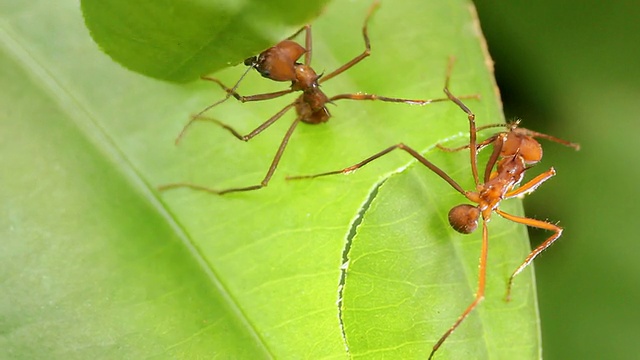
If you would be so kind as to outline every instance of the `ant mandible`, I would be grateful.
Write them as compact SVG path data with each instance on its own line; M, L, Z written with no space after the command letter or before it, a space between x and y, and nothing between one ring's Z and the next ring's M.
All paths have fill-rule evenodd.
M336 95L329 97L322 92L320 84L333 78L354 66L370 55L371 49L367 28L369 20L379 5L377 1L372 4L367 14L362 30L365 45L365 49L362 53L330 73L318 75L310 65L312 52L311 26L307 24L287 39L264 51L257 56L246 59L244 63L248 68L235 85L231 89L215 78L202 76L202 79L217 83L227 94L223 99L207 107L191 118L176 139L176 144L180 141L189 127L196 121L209 121L223 127L239 140L248 141L269 127L291 109L295 108L297 116L286 132L280 144L265 176L261 182L255 185L217 190L204 186L186 182L173 183L160 186L159 190L179 188L189 188L220 195L233 192L257 190L267 186L278 165L290 138L299 122L310 124L319 124L327 122L331 116L326 104L339 100L374 100L419 105L423 105L435 102L448 101L448 98L430 99L426 100L394 98L362 93ZM277 98L296 91L302 91L301 95L293 102L289 104L248 134L242 135L232 127L215 119L201 116L207 111L228 99L232 96L241 102L259 101ZM253 68L264 77L275 81L292 81L289 89L275 92L246 96L239 95L235 90L244 77ZM305 31L305 48L290 39ZM304 53L304 63L296 62ZM462 98L478 98L477 94Z
M518 186L522 180L526 171L541 160L543 154L541 145L535 138L546 139L579 150L579 145L548 135L519 127L519 122L508 124L498 124L476 127L474 113L457 97L450 92L448 86L452 64L450 60L444 91L448 98L460 107L468 116L470 137L468 145L452 149L437 145L441 149L447 151L457 151L469 148L471 167L476 190L466 191L446 173L415 150L402 143L391 146L356 164L340 170L305 176L288 177L289 180L311 178L337 174L348 174L381 157L396 149L404 150L448 183L474 205L468 204L457 205L449 211L448 220L453 229L464 234L469 234L477 229L480 217L482 217L482 241L479 264L478 285L474 299L453 324L439 339L433 347L429 357L431 359L444 342L484 298L489 234L487 226L494 212L508 220L536 228L552 231L554 233L531 252L508 279L505 300L509 301L514 278L528 266L540 253L551 245L561 236L563 229L553 223L509 214L499 209L500 201L532 193L539 186L557 173L553 167L522 185ZM494 148L485 168L482 183L479 179L477 159L477 152L490 145ZM477 142L477 132L492 127L506 127L507 131L502 131L482 141Z

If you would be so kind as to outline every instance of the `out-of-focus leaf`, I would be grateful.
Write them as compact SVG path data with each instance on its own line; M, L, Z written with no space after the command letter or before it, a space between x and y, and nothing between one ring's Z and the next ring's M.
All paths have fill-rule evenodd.
M304 2L288 0L273 0L267 1L185 0L179 1L165 0L130 1L122 0L81 0L86 25L90 30L94 41L113 59L127 68L155 78L177 82L193 81L203 75L240 62L245 58L255 55L276 42L281 34L295 29L319 14L327 0L309 0Z

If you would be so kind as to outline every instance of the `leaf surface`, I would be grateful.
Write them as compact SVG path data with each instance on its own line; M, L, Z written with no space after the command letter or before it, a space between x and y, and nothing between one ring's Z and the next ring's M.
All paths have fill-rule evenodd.
M352 174L305 181L284 181L285 176L322 172L348 166L400 140L421 151L469 189L472 185L466 153L447 154L432 150L437 142L458 145L465 143L466 115L450 102L421 107L374 102L340 101L330 106L333 117L326 125L299 125L268 188L256 192L218 196L182 189L158 194L156 186L177 181L189 181L218 188L256 184L261 180L294 114L288 115L248 143L242 143L211 123L195 124L177 148L172 142L190 115L225 95L212 83L200 82L179 86L160 82L127 71L100 52L83 26L80 10L74 1L2 4L0 27L0 79L3 85L0 123L1 235L3 242L0 276L0 358L87 358L91 357L228 358L423 358L472 298L476 282L480 235L456 236L445 222L449 207L464 200L443 181L403 153L394 153ZM409 0L401 3L383 2L370 22L372 56L322 87L329 94L363 92L410 98L440 98L448 56L458 57L450 86L457 95L481 93L482 100L466 100L482 124L503 120L473 15L465 1L430 4ZM535 298L531 269L518 276L512 303L503 303L505 280L527 253L526 230L497 218L491 223L488 298L444 345L437 358L536 358L540 356ZM364 50L361 29L369 2L333 2L313 24L313 67L320 72L333 70ZM291 98L244 104L228 101L208 113L247 133L295 98ZM237 91L245 95L286 88L251 73ZM231 68L215 74L227 84L233 84L245 69ZM344 253L349 260L344 289L340 290ZM519 202L510 201L504 210L521 213ZM288 28L275 36L281 39L291 34ZM336 304L341 293L344 311Z

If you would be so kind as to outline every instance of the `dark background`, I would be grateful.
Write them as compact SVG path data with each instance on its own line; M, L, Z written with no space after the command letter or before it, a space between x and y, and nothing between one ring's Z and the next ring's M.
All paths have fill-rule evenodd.
M529 172L537 174L554 165L558 174L525 200L528 216L560 223L565 229L564 236L535 261L542 326L544 359L630 359L640 357L640 239L636 222L640 219L640 151L636 147L640 141L640 1L550 1L525 2L476 0L482 26L495 62L497 80L502 93L507 118L521 117L523 126L580 143L583 149L577 152L554 143L544 142L545 155L542 163ZM532 231L532 246L540 243L548 234Z

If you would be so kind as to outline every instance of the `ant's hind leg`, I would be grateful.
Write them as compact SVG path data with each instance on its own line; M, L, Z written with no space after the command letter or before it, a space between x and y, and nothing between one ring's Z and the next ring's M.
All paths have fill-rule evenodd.
M348 100L367 100L389 102L400 103L404 103L412 105L420 105L420 106L438 102L442 102L449 101L449 98L420 99L414 99L394 98L373 94L357 93L352 94L342 94L330 97L328 102L345 99ZM477 98L477 95L468 95L467 96L463 96L460 98Z
M243 135L229 125L226 124L216 119L202 116L200 114L194 115L181 131L175 141L176 145L180 142L189 127L196 121L205 121L214 123L229 131L236 138L243 141L248 141L266 129L279 119L290 109L295 106L295 102L286 106L265 122L252 131L248 135Z
M300 117L296 119L291 125L285 135L274 157L264 178L259 184L243 187L227 188L229 189L218 190L201 185L186 182L172 183L163 185L158 187L159 192L173 189L186 188L199 191L207 192L212 194L221 195L234 192L243 192L257 190L267 186L278 165L290 138L297 125L300 121Z
M236 92L235 88L229 88L216 78L204 76L200 79L213 82L219 85L227 94L227 98L232 96L242 103L256 101L268 100L280 97L287 94L291 93L295 90L289 89L268 93L259 94L244 96ZM200 115L221 102L221 101L209 106L201 111L198 115Z
M505 300L510 302L511 291L514 278L521 272L544 250L550 246L561 236L563 229L556 225L544 221L512 215L504 212L498 209L494 211L504 218L527 226L553 231L554 233L540 245L533 250L529 254L522 263L513 273L508 280L507 289Z
M307 179L340 174L349 174L359 169L373 161L378 159L386 155L396 149L400 149L406 152L435 173L452 186L457 191L466 196L464 191L460 185L441 169L427 159L414 149L402 143L400 143L389 147L367 158L356 164L342 169L312 175L292 176L285 177L288 180L294 180Z

